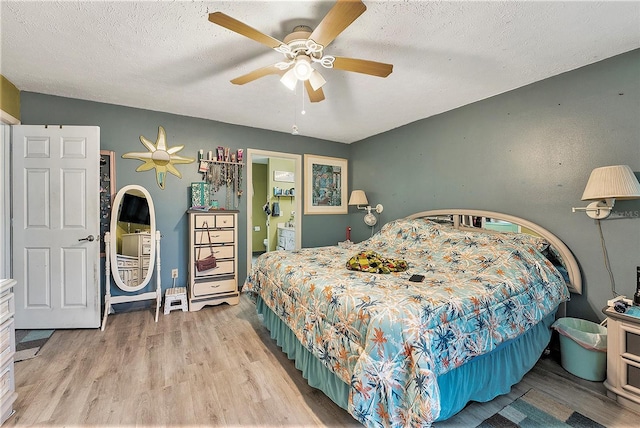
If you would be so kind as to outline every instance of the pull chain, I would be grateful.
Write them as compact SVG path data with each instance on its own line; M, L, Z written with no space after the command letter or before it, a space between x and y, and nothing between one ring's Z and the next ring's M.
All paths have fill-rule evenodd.
M298 127L297 124L297 109L294 101L293 106L294 104L294 123L292 127L292 135L298 135L299 133ZM297 91L298 85L296 81L296 84L295 91Z

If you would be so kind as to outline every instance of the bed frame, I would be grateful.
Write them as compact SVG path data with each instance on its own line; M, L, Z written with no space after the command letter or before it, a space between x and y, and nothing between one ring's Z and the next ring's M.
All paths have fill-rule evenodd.
M424 218L431 219L447 219L451 221L456 229L472 231L482 231L488 233L503 233L497 231L474 226L473 218L477 218L497 220L514 224L518 226L522 229L522 233L527 233L540 236L548 241L553 248L559 253L562 258L568 274L570 283L567 284L570 292L577 294L582 294L582 280L580 270L577 261L568 247L556 236L546 229L530 221L514 216L507 214L489 211L466 209L440 209L436 210L430 210L417 213L407 216L410 219ZM482 224L486 224L483 220Z

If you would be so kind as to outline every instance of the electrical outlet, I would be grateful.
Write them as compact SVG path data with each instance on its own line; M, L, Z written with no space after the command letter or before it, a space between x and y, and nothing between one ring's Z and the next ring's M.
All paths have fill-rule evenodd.
M176 268L177 269L172 269L171 274L173 279L177 278L178 276L178 269Z

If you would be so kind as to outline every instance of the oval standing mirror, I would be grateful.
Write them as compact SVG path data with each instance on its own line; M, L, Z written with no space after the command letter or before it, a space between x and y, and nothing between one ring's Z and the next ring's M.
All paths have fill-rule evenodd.
M140 290L146 286L152 278L156 253L155 232L156 228L154 204L147 189L138 185L128 185L119 190L114 199L110 227L110 249L109 253L112 275L117 286L124 291L133 292Z

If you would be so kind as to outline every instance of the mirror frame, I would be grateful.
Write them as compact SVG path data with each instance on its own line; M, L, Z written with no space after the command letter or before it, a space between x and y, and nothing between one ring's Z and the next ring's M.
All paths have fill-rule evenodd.
M155 208L149 191L145 188L139 185L127 185L119 190L116 195L112 207L110 229L110 248L109 253L111 268L111 273L115 283L121 290L128 292L135 292L140 290L147 286L153 276L155 266L156 250L156 231ZM150 246L149 265L146 276L137 286L133 287L127 286L122 280L119 274L117 256L117 239L118 215L124 194L131 192L136 195L145 197L149 206L150 220Z

